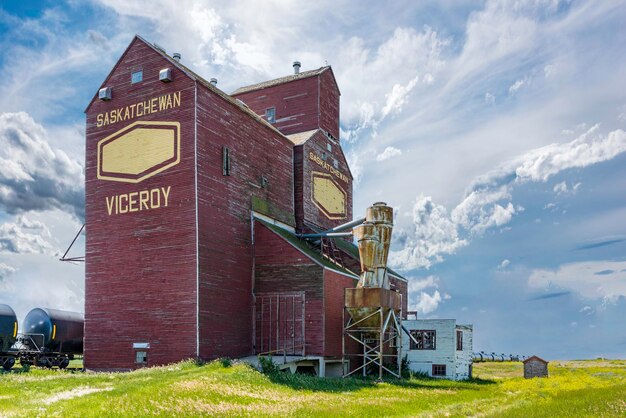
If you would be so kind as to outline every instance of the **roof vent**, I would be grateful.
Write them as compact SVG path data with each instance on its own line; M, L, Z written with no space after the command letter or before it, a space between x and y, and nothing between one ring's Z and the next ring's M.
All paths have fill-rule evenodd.
M218 81L216 78L211 78L210 80L210 84L214 86L216 86Z
M172 76L172 72L171 68L164 68L159 71L159 80L163 82L170 82L173 80Z
M99 90L98 95L99 99L103 101L108 101L112 99L112 88L110 87L104 87Z
M294 74L299 74L300 70L301 64L299 61L295 61L293 62Z
M173 59L178 62L180 62L181 58L181 54L179 53L173 53Z

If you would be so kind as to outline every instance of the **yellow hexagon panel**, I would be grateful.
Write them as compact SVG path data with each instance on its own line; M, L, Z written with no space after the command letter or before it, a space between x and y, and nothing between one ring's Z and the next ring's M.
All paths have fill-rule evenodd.
M347 213L346 209L347 199L347 194L334 180L330 174L316 172L312 172L312 198L313 202L324 215L330 219L344 219Z
M133 123L98 142L98 151L97 162L98 166L97 175L98 179L114 181L137 183L142 181L178 164L180 160L180 124L176 122L149 122L139 121Z

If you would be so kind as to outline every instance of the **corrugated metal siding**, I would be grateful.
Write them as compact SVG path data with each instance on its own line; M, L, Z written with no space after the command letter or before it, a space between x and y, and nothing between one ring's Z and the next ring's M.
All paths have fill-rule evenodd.
M408 304L408 282L389 275L390 288L399 292L402 294L402 312L403 318L407 318Z

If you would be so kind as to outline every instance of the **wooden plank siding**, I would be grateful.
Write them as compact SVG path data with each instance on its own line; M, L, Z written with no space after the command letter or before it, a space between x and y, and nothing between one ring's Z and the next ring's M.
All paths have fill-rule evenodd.
M133 343L148 343L148 366L166 364L190 358L240 357L255 354L255 294L287 295L302 291L305 355L341 357L343 290L356 285L356 279L333 269L330 261L317 258L303 242L292 244L284 234L253 220L253 212L294 227L300 232L308 230L307 224L324 230L353 219L353 179L339 140L339 90L330 66L311 76L240 94L248 109L142 39L136 36L101 86L112 88L112 100L103 101L94 96L86 111L85 197L86 201L85 368L99 370L129 370L137 367ZM345 216L330 217L313 202L312 175L320 172L333 193L338 186L345 192ZM120 210L122 198L130 209L132 196L154 196L159 196L158 204L136 203L135 210ZM105 141L116 139L126 138L112 149L113 164L99 153ZM284 135L317 130L307 141L296 146ZM269 107L276 107L276 122L272 127L258 118ZM403 293L406 314L407 284L402 278L391 278L392 287ZM159 81L159 70L168 68L173 72L171 82ZM179 97L175 106L160 106L159 97ZM223 173L224 148L229 150L230 174ZM358 254L351 254L348 268L358 271ZM131 84L131 73L141 69L144 80ZM122 173L102 176L105 163ZM164 147L155 151L154 142L163 134ZM154 132L166 125L171 128L168 134ZM140 107L151 110L127 115ZM126 135L133 129L143 129L140 134Z
M318 131L307 141L302 145L294 148L302 148L302 169L298 168L294 173L297 188L302 188L302 212L297 212L296 221L297 225L306 223L314 225L321 229L325 230L352 220L353 212L353 194L352 177L346 159L341 147L337 142L329 140L322 131ZM332 175L334 181L346 194L346 215L339 219L329 219L313 202L312 196L313 188L312 175L314 171ZM345 179L341 179L331 173L331 171L312 160L311 155L320 157L324 154L329 165L334 167L334 161L337 162L337 170L345 175ZM329 152L328 145L332 148Z
M282 84L233 96L242 101L252 110L259 115L264 116L266 109L275 107L275 127L285 135L315 129L319 126L318 104L319 96L319 82L317 77L309 77Z
M354 288L359 280L327 269L324 272L324 296L325 302L324 306L325 336L324 356L342 358L343 317L344 301L344 292L345 288ZM350 352L354 352L357 348L356 342L348 341Z
M166 363L196 356L196 249L194 183L194 82L174 68L174 82L166 84L158 80L159 69L172 67L169 62L140 40L135 39L104 84L113 88L113 99L107 102L95 100L86 112L86 160L85 164L86 212L85 348L85 367L103 369L127 369L135 366L132 342L150 342L148 365ZM137 184L97 179L97 142L139 119L145 121L179 121L181 143L179 164ZM98 127L97 115L166 94L180 92L180 107ZM120 214L108 214L107 197L170 186L167 207ZM131 85L131 70L143 69L143 82Z
M277 132L253 119L241 111L237 105L227 101L205 88L198 88L198 207L200 286L199 308L200 322L200 357L205 358L224 356L234 357L252 354L252 315L253 309L252 288L253 260L250 217L251 199L254 196L264 201L271 202L283 212L293 214L293 149L289 141ZM231 176L224 176L222 170L222 147L230 148ZM268 180L267 187L261 187L261 176Z
M189 76L143 40L135 38L103 85L113 88L113 99L109 101L94 100L87 109L86 158L86 242L85 366L92 369L129 369L135 367L133 342L149 342L148 365L164 364L191 357L212 358L225 355L238 356L252 353L252 266L250 208L253 195L288 214L293 214L293 146L284 136L247 114L235 103L225 99ZM138 183L102 180L97 178L97 142L138 120L178 122L180 126L180 163ZM128 194L160 187L170 187L168 206L134 213L108 214L107 199L120 194ZM98 127L98 115L173 92L180 92L181 106ZM222 175L222 146L231 148L232 168L231 177ZM161 68L172 68L174 81L165 84L157 79ZM130 73L136 69L143 69L143 82L130 84ZM261 175L268 180L267 187L261 187Z

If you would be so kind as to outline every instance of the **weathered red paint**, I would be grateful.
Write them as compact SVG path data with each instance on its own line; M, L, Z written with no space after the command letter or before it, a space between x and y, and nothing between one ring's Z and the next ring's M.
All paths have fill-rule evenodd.
M343 306L343 288L356 286L357 278L321 266L293 246L288 242L260 223L255 223L255 293L262 294L270 292L286 293L300 291L305 293L305 354L330 357L341 357Z
M252 353L252 261L250 225L251 197L256 196L269 201L284 212L293 213L292 145L285 137L241 110L238 105L220 96L205 85L190 78L149 45L136 37L103 85L113 87L113 100L106 102L94 100L87 110L86 157L86 240L85 367L95 369L127 369L135 367L133 342L149 342L148 364L162 364L192 357L240 356ZM179 164L137 184L100 180L96 176L96 146L98 141L124 127L128 121L97 127L97 114L175 91L181 91L181 107L140 117L133 120L178 121L181 127L181 159ZM142 212L108 215L106 197L165 186L171 187L168 206ZM222 176L222 146L231 148L232 176ZM174 80L171 84L158 81L159 69L173 68ZM130 84L130 72L137 68L143 68L143 82ZM266 188L259 187L261 175L270 181Z
M232 96L241 100L251 109L258 114L264 116L266 109L275 107L276 128L286 135L321 128L330 133L335 138L339 139L339 101L340 93L331 68L327 66L324 71L316 75L298 79L264 88L234 95Z
M267 105L276 105L277 130L262 121L249 110L137 37L124 53L102 86L113 87L112 101L92 100L87 110L86 149L86 215L85 368L123 370L136 368L134 343L149 343L148 365L164 364L188 358L238 357L255 353L255 295L303 293L305 354L340 357L344 288L354 286L357 279L321 265L259 222L253 222L251 209L306 231L306 224L325 229L352 219L352 176L339 142L339 91L330 67L317 75L237 96L262 116ZM146 179L143 175L126 175L136 183L97 178L97 143L136 121L180 123L180 162ZM345 219L329 219L311 202L311 172L325 170L309 158L310 153L325 154L326 161L347 177L335 180L347 194ZM168 187L168 205L132 213L112 214L106 198ZM104 125L98 115L167 94L180 92L180 106ZM319 129L308 141L295 147L283 134L300 132ZM231 176L222 175L223 147L230 149ZM171 67L174 81L167 83L158 81L158 71ZM131 85L130 73L141 68L144 81ZM406 281L391 282L406 295Z
M308 224L315 226L320 229L325 230L352 220L353 213L352 208L353 203L352 176L343 151L339 143L328 138L320 129L304 144L294 147L295 152L294 169L296 204L296 225L299 231L309 232L309 228L304 225ZM311 159L311 154L319 157L324 156L329 165L336 169L346 176L346 180L333 176L337 185L343 189L347 196L346 203L346 216L342 219L329 219L312 201L312 172L332 173L327 169L322 167Z

